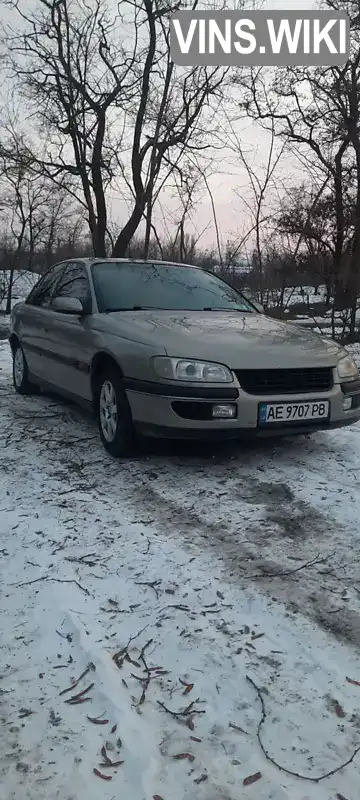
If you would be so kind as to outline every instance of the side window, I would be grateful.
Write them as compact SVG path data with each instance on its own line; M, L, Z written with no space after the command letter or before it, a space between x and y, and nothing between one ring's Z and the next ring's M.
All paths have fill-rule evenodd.
M63 267L62 265L55 265L48 270L31 291L26 301L27 304L37 306L47 306L50 304L55 286L57 282L61 271Z
M61 276L57 284L55 294L56 297L73 297L81 300L84 306L88 306L91 301L91 295L89 282L85 267L80 262L70 262L64 266Z

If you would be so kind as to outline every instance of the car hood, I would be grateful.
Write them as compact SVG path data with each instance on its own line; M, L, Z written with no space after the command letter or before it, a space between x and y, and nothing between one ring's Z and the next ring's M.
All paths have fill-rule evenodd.
M115 312L98 317L99 327L104 331L130 339L149 346L156 352L175 357L189 357L223 363L233 369L240 368L283 368L313 366L334 366L344 349L334 342L297 325L276 320L259 313L225 312L160 311L151 310L131 312Z

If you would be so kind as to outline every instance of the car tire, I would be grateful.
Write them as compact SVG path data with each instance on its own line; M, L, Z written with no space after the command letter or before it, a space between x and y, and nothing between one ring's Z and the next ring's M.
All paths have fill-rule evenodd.
M135 435L130 406L126 394L120 372L114 368L109 367L104 370L98 383L96 401L98 422L101 440L106 450L114 457L125 457L131 455L134 449L135 441Z
M17 341L13 351L13 382L15 390L18 394L26 395L38 393L38 387L29 381L28 372L28 367L25 355L23 349Z

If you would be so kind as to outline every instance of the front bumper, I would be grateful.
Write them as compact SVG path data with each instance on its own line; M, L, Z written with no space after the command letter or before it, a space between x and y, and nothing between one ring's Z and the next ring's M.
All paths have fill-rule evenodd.
M173 438L192 439L212 439L216 440L290 435L310 433L351 425L360 420L360 380L340 385L336 383L330 391L322 392L264 396L247 394L238 387L197 387L156 384L146 384L139 386L133 381L127 385L127 393L136 429L145 435ZM328 400L330 404L330 417L325 420L319 420L289 423L273 423L268 426L258 426L258 411L259 403L289 403L317 401ZM235 419L211 419L211 406L219 403L227 403L236 404L237 414ZM344 399L352 396L352 407L348 410L343 410ZM185 418L184 414L191 415L197 414L197 418Z

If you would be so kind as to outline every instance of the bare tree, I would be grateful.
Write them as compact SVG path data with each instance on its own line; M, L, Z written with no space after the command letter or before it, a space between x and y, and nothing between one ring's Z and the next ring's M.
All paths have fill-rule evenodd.
M275 124L271 120L269 145L265 163L260 162L258 149L247 153L231 121L227 118L227 124L230 128L232 135L232 147L247 176L248 184L251 194L250 198L241 190L235 191L245 205L248 211L249 219L249 238L255 238L255 250L252 255L256 262L256 266L259 277L259 286L258 291L261 305L264 301L263 251L269 234L267 227L269 217L267 205L272 201L271 195L275 189L276 171L284 152L285 143L283 142L278 146L276 135Z
M276 216L276 226L278 231L286 232L291 238L295 258L299 252L301 247L313 261L313 274L326 285L326 301L328 305L334 295L334 285L336 281L336 274L333 269L336 261L336 249L338 245L338 231L336 205L334 186L327 180L320 188L303 183L291 190L283 200L279 212ZM349 179L342 191L342 238L341 251L342 257L346 252L351 253L355 199L352 190L351 182Z
M34 174L27 160L23 158L23 140L17 137L15 129L8 129L8 142L13 156L10 160L3 151L0 155L0 234L2 246L1 268L9 273L6 310L9 314L11 304L13 283L15 269L31 270L50 265L53 259L53 252L58 246L60 240L71 231L82 228L84 222L74 202L70 202L65 187L55 186L44 177Z
M335 246L333 256L337 307L352 307L352 328L354 333L357 297L360 289L359 259L360 255L360 22L358 0L325 0L325 6L347 11L351 19L352 37L351 55L344 67L320 68L284 68L273 71L252 70L245 80L243 75L237 78L247 93L243 106L248 114L266 127L275 126L277 134L283 138L291 150L296 147L298 152L311 154L313 161L320 165L325 179L330 174L333 186L336 226ZM356 198L354 210L352 243L350 258L345 243L344 175L349 173L351 167L356 187Z
M27 267L31 270L34 250L36 244L36 240L39 229L36 222L36 216L41 204L37 187L34 186L34 178L29 177L25 166L19 161L10 165L3 157L1 165L1 184L0 219L2 224L3 240L6 244L3 248L2 259L2 264L9 272L9 277L6 304L6 313L10 314L11 308L14 270L18 268L20 256L27 244Z
M19 82L22 97L31 107L35 119L43 131L42 148L27 147L27 156L34 170L40 170L56 182L68 177L67 189L80 199L86 212L94 253L100 256L106 255L110 192L118 181L131 190L132 204L128 218L113 242L112 255L118 257L124 254L148 207L152 207L155 185L163 169L167 170L185 150L207 147L211 138L207 132L212 126L211 97L220 97L227 70L198 67L186 70L174 68L169 55L169 16L182 5L176 0L173 5L159 0L123 0L115 12L108 0L94 0L90 3L73 0L37 0L32 11L23 0L9 0L8 5L19 18L19 25L12 23L5 29L5 43L13 75Z

